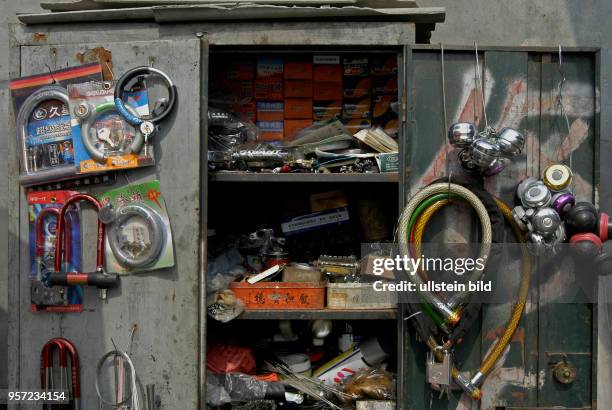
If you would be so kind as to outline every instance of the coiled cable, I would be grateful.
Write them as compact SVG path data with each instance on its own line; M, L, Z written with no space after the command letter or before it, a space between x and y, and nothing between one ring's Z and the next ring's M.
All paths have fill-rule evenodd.
M156 261L160 254L164 246L165 241L164 224L159 214L150 207L143 204L130 204L119 208L116 214L116 218L108 228L107 238L110 249L120 265L130 268L146 267ZM138 255L126 248L122 236L122 229L124 224L134 217L140 218L144 220L147 226L149 243Z
M475 209L481 224L482 237L479 258L486 263L490 252L492 239L492 233L491 222L486 208L477 196L468 189L460 185L453 183L435 183L424 188L417 192L410 200L403 211L399 221L399 245L401 254L407 255L411 254L408 235L408 228L410 221L412 215L421 202L433 195L446 193L447 194L454 194L464 199ZM423 291L421 294L425 301L430 304L440 313L447 323L456 324L460 318L457 308L469 296L469 292L459 292L456 294L452 304L448 304L443 301L436 295L429 291ZM420 275L408 275L410 279L418 288L425 283ZM483 269L475 269L470 279L474 281L478 279L483 273Z
M479 388L485 378L490 372L500 358L512 339L517 329L524 311L529 290L531 273L531 262L529 253L525 246L521 246L522 255L521 262L521 279L516 303L513 308L502 335L496 342L490 352L483 360L478 370L470 380L462 375L455 366L452 370L452 376L456 383L460 386L474 399L480 399L482 394ZM517 241L521 243L525 242L524 235L514 220L511 209L504 203L500 200L496 198L496 203L503 215L505 220L509 223ZM427 346L438 356L438 360L442 360L441 353L437 341L431 336L426 339ZM434 207L423 213L422 226L426 225L435 212ZM414 234L415 241L422 241L422 229ZM438 209L445 205L438 205Z

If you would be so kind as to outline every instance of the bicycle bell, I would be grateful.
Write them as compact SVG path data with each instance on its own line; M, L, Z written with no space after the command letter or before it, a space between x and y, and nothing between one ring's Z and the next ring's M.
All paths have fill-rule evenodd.
M523 148L525 143L525 139L523 135L519 132L511 128L503 128L497 136L496 141L500 148L502 154L508 156L512 156L520 154Z
M471 145L475 138L478 134L478 130L476 129L475 125L470 123L465 122L456 123L451 125L448 131L448 136L449 142L453 145L457 147L467 147Z
M543 177L543 181L546 186L550 189L554 191L561 191L567 188L570 184L572 180L573 175L571 170L568 166L561 164L554 164L549 166L544 170Z
M542 181L538 180L527 185L521 190L522 194L520 197L520 199L524 207L529 208L536 208L546 206L550 203L552 195L550 191Z
M561 215L563 215L571 209L575 204L575 197L571 193L567 192L558 192L552 196L551 202L551 206L555 211Z
M555 233L561 223L561 219L558 213L554 209L547 207L537 210L535 213L530 219L528 225L530 230L545 237L549 236Z
M490 168L501 155L500 146L496 143L492 142L485 138L477 138L472 144L470 148L470 157L475 166L483 170L486 170Z

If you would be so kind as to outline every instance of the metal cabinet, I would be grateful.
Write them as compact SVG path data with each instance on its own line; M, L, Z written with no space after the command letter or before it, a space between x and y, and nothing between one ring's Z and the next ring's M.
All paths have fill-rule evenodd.
M156 137L157 166L118 174L116 185L160 178L167 202L175 240L176 266L172 269L127 277L105 304L97 300L94 292L87 292L83 314L50 315L29 313L27 277L27 209L23 190L18 184L18 154L12 127L6 134L10 141L9 220L10 322L9 327L10 387L32 388L38 386L38 357L44 341L61 334L75 341L82 357L84 409L98 407L93 384L96 360L112 347L111 337L117 344L126 344L131 324L138 325L133 351L140 378L147 383L155 383L164 408L205 408L206 305L204 300L208 203L219 199L208 196L210 182L206 164L208 52L218 46L301 48L383 48L396 51L400 60L400 103L403 115L400 142L402 171L396 181L400 208L412 191L446 172L445 130L441 84L440 51L436 46L414 46L415 28L413 23L339 23L296 22L292 23L215 23L162 25L143 23L103 23L11 27L11 78L101 59L106 71L119 73L133 66L151 64L166 71L175 79L179 92L178 107L162 133ZM512 202L512 189L521 176L537 174L551 161L564 160L571 150L574 169L579 177L581 198L597 199L598 169L598 72L596 50L566 50L564 56L565 92L563 96L571 123L569 136L555 103L560 75L554 49L488 49L481 50L487 116L490 124L515 126L526 131L529 143L524 155L501 175L488 181L488 188L507 202ZM595 398L594 331L595 308L588 305L565 305L549 303L538 294L530 301L526 315L504 361L485 384L483 402L474 404L454 393L450 400L433 398L424 381L424 347L415 340L403 310L384 318L397 321L400 368L398 409L445 408L589 407ZM460 119L481 121L482 114L474 80L473 50L450 47L445 54L447 124ZM495 338L511 306L486 306L480 321L464 342L459 356L466 367L476 366ZM576 382L565 389L553 383L549 364L565 353L580 368ZM85 241L93 237L93 216L86 212L90 224L86 226ZM242 182L259 183L259 175ZM99 186L94 193L111 188ZM389 183L380 176L378 182Z

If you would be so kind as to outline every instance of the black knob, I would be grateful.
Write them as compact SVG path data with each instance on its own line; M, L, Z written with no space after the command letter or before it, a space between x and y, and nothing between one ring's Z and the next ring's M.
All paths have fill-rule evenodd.
M580 233L595 233L598 229L599 218L597 210L594 205L588 202L578 202L574 207L567 212L564 219L566 226L571 234Z

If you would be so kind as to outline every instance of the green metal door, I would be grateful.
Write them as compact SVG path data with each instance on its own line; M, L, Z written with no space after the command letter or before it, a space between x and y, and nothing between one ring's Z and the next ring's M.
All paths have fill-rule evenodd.
M498 175L487 179L486 186L489 191L512 205L516 183L527 176L539 176L546 165L561 161L571 165L576 176L575 193L579 200L593 201L597 199L598 156L596 152L598 137L598 101L596 52L592 50L563 50L561 66L556 50L486 49L479 52L482 88L477 87L474 49L445 49L443 65L439 47L426 46L406 50L407 83L405 104L407 108L406 127L407 135L405 189L408 197L420 187L448 173L459 174L461 170L454 150L449 150L446 141L446 129L450 124L460 121L474 122L484 129L485 117L481 96L483 90L487 123L498 129L507 126L521 130L526 137L526 148L520 157L513 160L511 166ZM437 392L431 392L424 380L425 346L415 339L413 329L407 328L405 398L409 409L451 409L571 408L591 408L595 400L594 344L595 336L594 325L596 312L592 304L557 303L546 294L547 285L555 281L573 281L579 273L558 271L548 276L531 295L521 324L507 351L484 384L482 401L476 404L458 392L440 399ZM485 305L480 319L457 350L457 358L462 368L474 371L502 331L512 305ZM567 386L552 379L552 366L565 358L577 367L577 379ZM461 223L461 218L451 214L437 224L446 228ZM519 272L508 280L507 286L517 288Z

